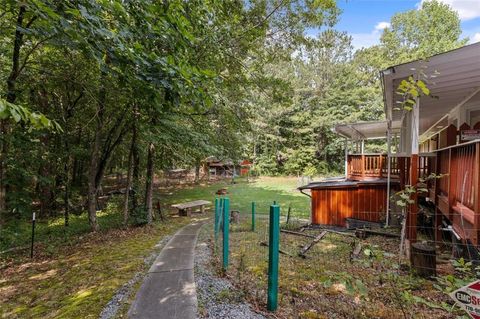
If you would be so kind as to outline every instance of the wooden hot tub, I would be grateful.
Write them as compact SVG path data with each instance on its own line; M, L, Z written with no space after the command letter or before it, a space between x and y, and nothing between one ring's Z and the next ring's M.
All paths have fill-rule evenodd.
M353 218L373 222L383 222L385 218L387 191L387 180L383 178L360 181L342 179L332 180L311 183L305 186L299 187L301 191L311 189L311 218L312 224L346 226L346 218ZM398 181L391 181L392 187L392 191L398 189Z

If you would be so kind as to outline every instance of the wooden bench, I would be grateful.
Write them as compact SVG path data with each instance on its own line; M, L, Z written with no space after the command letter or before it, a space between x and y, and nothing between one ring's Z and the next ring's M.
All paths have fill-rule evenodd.
M195 201L178 204L175 204L170 207L172 207L178 209L178 212L180 216L190 216L193 208L200 207L200 213L204 213L204 207L205 205L209 205L211 203L208 201L202 200L199 200Z

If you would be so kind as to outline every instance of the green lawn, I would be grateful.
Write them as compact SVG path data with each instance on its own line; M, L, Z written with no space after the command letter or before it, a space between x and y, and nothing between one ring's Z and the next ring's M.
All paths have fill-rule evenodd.
M150 227L134 227L124 230L120 229L84 234L77 238L77 243L73 245L56 246L55 252L46 254L40 246L33 261L23 254L7 261L0 272L0 318L97 318L104 307L120 287L127 282L138 272L146 272L147 266L144 262L144 258L150 255L158 241L165 236L172 234L180 227L192 221L190 217L170 217L167 223L156 222Z
M226 197L230 198L230 206L232 210L237 210L244 214L249 214L251 211L251 203L253 200L256 204L258 214L267 214L269 210L269 206L275 201L281 206L281 214L286 215L289 206L292 206L291 216L304 218L308 218L310 213L310 199L297 190L297 179L293 177L264 177L248 182L244 179L235 179L236 183L232 185L231 180L210 184L204 184L197 186L191 186L180 189L163 189L160 195L163 202L167 204L177 203L201 199L209 200L213 202L215 198L215 192L222 187L229 189Z
M145 270L144 258L152 252L156 243L163 237L174 232L183 225L191 221L196 217L170 217L168 223L162 223L158 220L150 227L134 227L124 230L120 229L122 217L120 211L121 197L110 203L106 209L98 214L101 231L97 233L90 233L86 214L71 216L70 227L65 228L61 217L47 221L39 221L36 234L36 245L35 258L30 260L27 249L0 256L0 317L19 318L95 318L117 290L137 272ZM293 214L300 217L309 217L309 198L297 191L296 178L278 178L261 178L248 182L243 179L237 179L234 185L229 180L208 184L161 189L155 194L165 208L176 202L184 202L197 199L214 200L216 191L220 188L227 188L229 192L228 196L231 200L231 209L236 209L245 214L249 214L252 200L256 202L259 214L268 212L269 207L275 199L281 206L284 215L291 204ZM2 231L1 248L5 249L29 245L31 223L25 219L10 222Z

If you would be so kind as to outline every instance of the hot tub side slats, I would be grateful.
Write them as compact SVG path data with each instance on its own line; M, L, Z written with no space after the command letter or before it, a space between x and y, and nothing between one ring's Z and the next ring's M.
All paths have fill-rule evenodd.
M384 214L386 198L386 185L380 185L360 185L356 186L348 185L344 187L334 187L318 188L312 189L312 223L315 224L329 225L346 226L346 218L353 218L375 222L380 222Z

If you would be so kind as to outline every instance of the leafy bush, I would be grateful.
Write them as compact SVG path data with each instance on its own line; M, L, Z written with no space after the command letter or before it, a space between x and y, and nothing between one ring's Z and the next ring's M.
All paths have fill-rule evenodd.
M137 208L133 210L130 216L131 224L135 226L142 226L147 224L148 223L147 216L147 212L144 206L138 206Z
M308 165L303 171L303 175L306 176L313 177L319 174L317 168L312 165Z
M257 173L261 175L274 176L278 175L280 173L276 162L273 156L262 156L262 157L258 159L258 164L256 168Z

